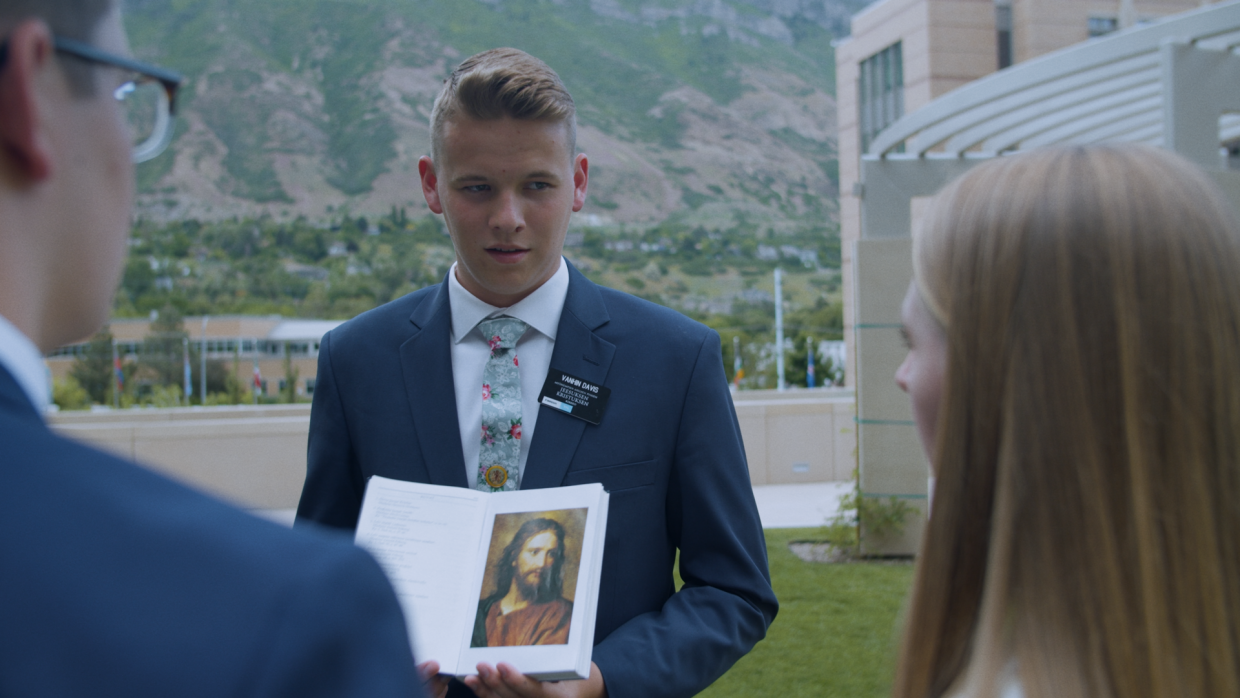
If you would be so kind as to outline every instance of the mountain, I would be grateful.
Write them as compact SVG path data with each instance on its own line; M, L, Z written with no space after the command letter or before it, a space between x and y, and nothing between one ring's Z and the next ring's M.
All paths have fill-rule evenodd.
M492 46L515 46L542 58L560 73L579 106L579 148L592 157L590 197L574 225L604 230L646 229L661 224L710 230L763 230L768 234L834 233L837 213L833 37L865 0L266 0L127 0L125 20L135 55L186 74L175 141L167 153L139 167L138 215L149 221L212 220L268 216L276 220L332 221L347 215L382 215L401 207L413 218L427 211L417 184L417 158L428 152L427 117L442 80L461 59Z

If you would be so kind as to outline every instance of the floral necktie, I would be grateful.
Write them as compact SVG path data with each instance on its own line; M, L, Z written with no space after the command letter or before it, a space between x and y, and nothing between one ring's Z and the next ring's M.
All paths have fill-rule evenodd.
M516 344L527 328L527 324L516 318L500 317L479 322L478 326L490 347L490 356L484 368L482 391L481 434L478 474L476 489L492 492L517 490L519 483L518 467L522 432L522 398Z

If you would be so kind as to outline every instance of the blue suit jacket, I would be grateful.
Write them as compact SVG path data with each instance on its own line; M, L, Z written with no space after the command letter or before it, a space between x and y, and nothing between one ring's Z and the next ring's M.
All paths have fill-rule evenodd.
M398 603L380 568L367 554L344 541L300 533L252 517L129 463L57 436L47 428L11 375L0 367L0 696L183 697L421 696Z
M769 579L764 539L753 496L738 425L723 372L718 334L666 308L594 284L570 266L570 281L550 367L610 388L610 401L598 426L542 406L520 485L523 490L600 481L611 493L594 653L612 698L691 695L709 685L763 637L778 608ZM446 282L421 290L366 313L330 332L322 341L310 431L308 474L297 517L348 529L355 527L366 479L372 475L448 486L467 486L456 411L450 349L451 316ZM673 589L673 564L678 549L684 589Z

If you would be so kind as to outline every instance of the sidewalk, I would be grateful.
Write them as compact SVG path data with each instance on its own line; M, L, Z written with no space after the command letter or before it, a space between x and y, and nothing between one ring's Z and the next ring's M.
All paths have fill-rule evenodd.
M783 485L768 485L754 487L754 493L763 527L772 528L816 527L824 524L837 513L839 498L853 486L851 482L829 482ZM251 510L254 514L288 526L292 525L296 511L292 509L264 510Z
M840 497L855 487L851 481L757 486L753 488L763 528L786 528L815 527L823 525L837 514Z

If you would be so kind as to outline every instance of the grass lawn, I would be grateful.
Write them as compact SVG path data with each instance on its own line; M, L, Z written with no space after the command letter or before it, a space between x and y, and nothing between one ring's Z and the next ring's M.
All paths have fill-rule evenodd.
M745 696L877 698L889 694L898 630L897 621L912 579L912 563L879 562L828 564L803 562L789 551L788 541L819 538L817 529L767 529L766 536L773 585L781 608L765 639L712 686L699 695L709 698Z

